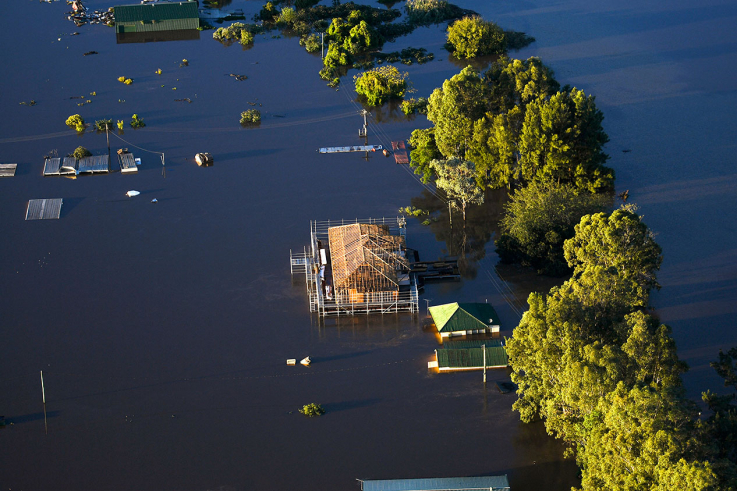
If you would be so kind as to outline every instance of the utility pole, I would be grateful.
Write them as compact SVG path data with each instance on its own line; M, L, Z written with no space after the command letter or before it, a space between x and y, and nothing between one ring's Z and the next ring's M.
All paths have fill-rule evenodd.
M324 32L321 32L321 59L324 59Z
M111 158L110 151L109 134L110 124L106 123L105 125L106 131L106 136L108 152L108 166Z
M364 122L363 124L363 128L359 129L359 137L362 137L367 138L367 115L371 114L366 110L364 108L360 113L363 117Z
M429 302L433 299L423 299L426 303L426 315L429 316Z
M40 371L42 390L42 401L43 405L44 415L45 433L48 434L47 419L46 409L45 392L43 376L43 372L41 371Z
M486 383L486 352L485 345L486 344L482 345L483 357L483 380L484 386Z

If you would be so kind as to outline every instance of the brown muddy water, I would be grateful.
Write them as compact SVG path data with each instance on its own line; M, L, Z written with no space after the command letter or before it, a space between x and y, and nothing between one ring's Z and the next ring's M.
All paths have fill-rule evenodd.
M75 27L65 19L66 4L24 0L0 2L3 73L0 162L18 162L16 177L0 179L0 279L0 413L15 424L0 431L0 485L11 490L358 490L355 479L508 474L513 490L566 490L576 483L576 467L539 425L523 425L510 409L514 397L482 386L480 374L431 374L425 366L438 342L419 326L420 316L387 315L322 323L309 315L302 278L289 278L288 251L308 244L309 219L393 216L398 207L428 201L429 194L410 174L381 156L317 155L318 146L357 144L358 105L346 79L337 93L317 77L321 60L298 46L297 39L258 36L254 48L224 47L204 31L198 40L117 45L113 30L102 26ZM611 139L608 148L620 191L627 189L664 249L661 291L652 299L663 320L672 325L681 355L693 368L685 378L690 396L720 384L707 365L721 348L737 345L733 321L737 306L734 110L737 105L737 7L730 1L618 2L563 0L506 3L479 1L458 2L507 27L528 32L538 40L515 57L541 56L561 80L595 94ZM472 212L467 238L474 248L466 280L426 287L421 299L487 301L497 306L508 336L518 319L510 288L519 301L532 289L548 289L550 282L496 266L491 238L504 196L493 194L486 208ZM139 174L62 178L42 177L43 155L56 148L62 156L82 144L95 153L106 153L105 135L68 133L63 120L75 112L87 119L143 117L148 127L111 138L113 149L126 146L143 159ZM421 97L459 70L442 49L442 27L420 29L385 49L425 46L437 61L405 68ZM445 227L410 221L407 240L426 259L437 258L459 241ZM368 141L386 144L428 124L422 116L410 122L387 106L376 112ZM27 199L64 197L61 220L24 222ZM252 107L254 101L264 117L259 129L241 129L238 113ZM308 402L322 403L329 413L307 420L295 411ZM201 150L214 154L215 167L199 169L191 158ZM261 2L233 0L224 11L241 8L250 16ZM39 370L46 381L48 436L44 431ZM312 367L286 367L284 360L311 355ZM158 156L131 146L166 153L166 178ZM108 8L108 1L86 1L92 9ZM489 380L507 380L507 372L493 371ZM135 79L129 87L116 81L120 75ZM124 197L131 188L142 192L137 198ZM229 73L248 75L239 83Z

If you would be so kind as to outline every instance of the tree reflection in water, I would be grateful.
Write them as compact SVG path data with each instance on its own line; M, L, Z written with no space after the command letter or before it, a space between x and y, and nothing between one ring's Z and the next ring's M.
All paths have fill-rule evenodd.
M503 206L507 199L508 194L506 189L486 190L484 202L482 205L471 205L467 207L465 224L461 212L457 209L452 209L452 224L446 197L442 192L438 192L443 200L426 190L420 195L411 199L412 206L429 212L429 217L425 215L415 218L422 223L427 225L435 236L436 240L445 243L446 247L443 252L449 255L458 257L459 272L464 279L472 279L476 277L478 270L477 263L485 257L487 244L498 232L498 223L503 213Z

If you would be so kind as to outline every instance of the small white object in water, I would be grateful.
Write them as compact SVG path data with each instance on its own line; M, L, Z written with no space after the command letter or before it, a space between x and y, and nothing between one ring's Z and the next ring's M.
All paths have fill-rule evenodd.
M156 203L159 201L155 198L151 200L151 203Z
M126 193L126 194L128 197L132 197L136 196L140 194L140 192L135 190L131 190Z
M288 364L286 365L296 365L296 359L287 359L286 363Z
M305 366L309 366L311 362L310 357L308 356L306 357L300 361L301 364Z
M141 159L139 158L135 158L134 161L137 166L141 165Z

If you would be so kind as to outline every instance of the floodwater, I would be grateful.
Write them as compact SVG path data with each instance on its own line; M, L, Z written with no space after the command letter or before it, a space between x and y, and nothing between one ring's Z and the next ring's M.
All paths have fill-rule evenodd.
M358 490L356 479L507 474L514 490L566 490L576 483L576 467L539 425L522 425L510 408L514 398L481 384L481 373L432 375L425 367L438 341L419 326L419 316L385 315L321 323L309 314L302 277L289 277L288 251L308 245L309 220L393 216L400 206L430 201L428 192L405 170L380 156L318 155L317 147L356 144L360 107L346 79L338 92L319 79L320 57L305 53L294 38L258 36L253 48L224 47L204 31L199 40L117 44L113 30L100 25L76 28L64 18L65 4L30 1L1 2L3 61L0 136L0 162L18 162L17 176L0 180L0 279L0 413L15 424L0 431L0 485L13 490ZM538 40L515 57L539 56L556 71L559 80L596 94L611 141L608 145L619 191L627 189L665 250L660 292L652 299L662 319L673 327L681 356L693 367L685 380L691 397L720 384L707 365L721 348L737 345L732 319L737 308L735 213L735 130L737 39L737 6L727 0L610 2L573 0L506 2L459 1L506 28L526 31ZM516 324L519 301L532 289L547 289L551 283L497 265L490 236L504 196L495 192L486 208L471 212L466 235L473 249L463 282L427 286L420 302L489 301L498 307L506 336ZM88 120L142 116L148 127L111 137L111 148L127 147L143 160L139 174L85 176L75 180L41 176L44 155L55 149L63 156L81 144L98 154L106 152L105 136L88 130L82 137L66 130L64 119L77 112ZM442 49L442 28L423 28L384 49L424 46L436 55L436 62L405 67L421 97L459 70ZM457 247L458 231L410 220L407 242L428 260ZM428 124L422 117L408 122L388 107L376 112L368 142L386 144ZM24 222L27 199L64 197L61 220ZM240 128L239 113L253 106L262 111L260 128ZM328 414L307 420L295 411L308 402L322 403ZM215 155L213 168L197 168L192 156L203 150ZM224 10L241 8L250 16L261 2L234 0ZM310 368L285 366L285 359L310 355L315 362ZM45 371L48 435L45 430L39 370ZM506 371L492 371L490 381L507 379ZM108 8L109 2L94 0L87 7ZM121 75L135 80L129 87L116 81ZM124 196L132 188L142 193L134 199ZM165 178L158 153L165 153ZM238 82L230 73L249 76Z

